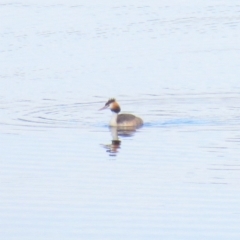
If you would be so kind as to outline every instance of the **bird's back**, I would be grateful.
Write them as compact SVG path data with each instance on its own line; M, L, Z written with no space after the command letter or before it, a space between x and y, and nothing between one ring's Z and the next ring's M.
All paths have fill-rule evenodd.
M131 114L119 114L117 117L117 125L120 126L132 126L139 127L143 125L143 123L142 119Z

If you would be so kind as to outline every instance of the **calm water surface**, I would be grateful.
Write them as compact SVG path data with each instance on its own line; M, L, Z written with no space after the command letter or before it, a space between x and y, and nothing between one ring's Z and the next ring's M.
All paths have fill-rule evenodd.
M0 5L0 61L0 139L1 143L0 158L0 239L155 239L225 239L240 239L240 233L240 106L240 46L240 6L238 1L203 1L199 3L172 1L105 1L97 2L53 0L33 3L29 1L2 1ZM107 127L111 115L110 111L98 111L111 96L117 98L124 112L130 112L142 117L145 123L142 128L131 132L119 132L120 146L112 144L112 130Z

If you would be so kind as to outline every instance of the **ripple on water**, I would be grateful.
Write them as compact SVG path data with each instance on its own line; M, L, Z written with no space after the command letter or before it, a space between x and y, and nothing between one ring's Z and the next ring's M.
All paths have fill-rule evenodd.
M52 102L44 103L40 102L36 103L30 102L28 103L21 101L9 104L5 109L5 112L2 112L2 117L0 123L0 125L10 126L14 126L19 127L24 130L32 129L33 130L53 128L77 128L91 124L91 118L86 117L89 113L89 109L92 103L77 103L61 104L57 104Z
M123 109L140 116L144 119L144 124L143 128L199 127L204 126L213 127L220 127L224 126L230 129L234 129L238 127L239 123L239 119L238 115L239 109L237 103L239 99L239 95L230 95L225 93L218 95L214 94L214 98L208 95L200 94L194 94L177 95L179 94L160 96L149 96L146 98L135 99L129 102L129 97L125 97L121 102ZM16 126L24 130L42 130L52 128L66 128L77 129L96 128L107 128L109 119L111 114L109 111L98 111L104 101L89 102L81 103L60 103L56 100L44 100L37 102L22 100L16 102L6 103L1 103L1 118L0 125L7 126Z
M195 119L174 119L165 121L145 122L144 127L150 127L154 128L163 127L174 127L191 126L201 126L213 124L215 123L216 125L216 122L212 121L203 120Z

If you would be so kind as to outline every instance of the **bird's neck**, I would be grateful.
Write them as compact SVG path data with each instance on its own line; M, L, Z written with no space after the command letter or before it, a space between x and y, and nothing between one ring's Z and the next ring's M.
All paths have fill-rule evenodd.
M113 112L110 122L110 126L117 126L117 121L118 113Z

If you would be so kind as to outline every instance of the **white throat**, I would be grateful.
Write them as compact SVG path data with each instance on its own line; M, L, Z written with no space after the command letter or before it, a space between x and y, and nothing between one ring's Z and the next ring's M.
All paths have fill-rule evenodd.
M117 118L118 114L114 112L113 113L113 114L109 124L111 126L117 126Z

